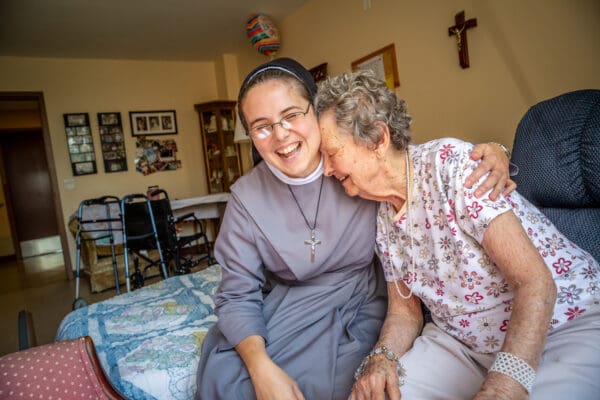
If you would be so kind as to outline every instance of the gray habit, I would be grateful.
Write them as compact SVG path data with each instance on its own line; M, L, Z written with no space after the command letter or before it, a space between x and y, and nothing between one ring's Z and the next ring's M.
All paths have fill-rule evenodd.
M248 336L259 335L265 338L267 351L273 361L295 379L306 399L345 399L349 396L355 369L377 340L387 307L386 287L378 264L374 262L375 221L377 203L347 196L339 182L333 178L325 177L316 227L316 238L322 242L316 246L314 263L310 261L310 246L304 243L310 236L310 232L286 184L277 179L263 162L234 184L215 247L215 256L222 267L223 277L215 299L218 321L204 339L197 381L197 399L255 399L254 390L246 368L234 347ZM320 183L318 179L313 182L292 188L310 224L314 222Z

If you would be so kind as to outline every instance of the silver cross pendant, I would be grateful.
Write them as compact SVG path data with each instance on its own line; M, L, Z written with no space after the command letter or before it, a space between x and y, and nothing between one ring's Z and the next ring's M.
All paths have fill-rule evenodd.
M310 261L313 262L315 261L315 250L316 250L315 246L321 244L321 240L316 239L314 230L311 230L311 238L307 240L304 241L305 244L311 246Z

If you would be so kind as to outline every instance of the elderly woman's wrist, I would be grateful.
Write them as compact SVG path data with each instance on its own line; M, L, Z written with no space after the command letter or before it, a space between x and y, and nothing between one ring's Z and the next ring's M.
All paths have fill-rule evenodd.
M401 363L398 356L393 352L389 346L385 344L375 346L372 351L368 354L365 357L355 372L354 376L357 381L363 374L364 374L371 359L378 356L382 358L395 364L399 380L399 386L402 386L404 383L404 379L406 376L406 371L404 367Z
M525 360L511 353L505 352L497 352L495 361L489 369L489 372L495 372L508 377L520 385L530 394L531 394L532 387L536 377L536 371Z

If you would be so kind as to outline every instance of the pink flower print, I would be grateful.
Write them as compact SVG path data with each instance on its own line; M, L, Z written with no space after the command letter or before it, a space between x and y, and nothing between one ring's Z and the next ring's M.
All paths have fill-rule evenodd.
M597 274L597 273L596 269L592 266L588 266L590 267L584 267L580 274L584 276L584 279L595 279Z
M446 215L448 222L452 222L456 220L455 209L455 204L453 200L452 199L448 199L447 203L448 203L450 210L448 214Z
M445 285L444 281L441 280L439 276L438 278L436 275L435 280L435 282L438 287L442 289L446 286Z
M487 331L491 333L492 329L496 324L491 320L486 317L485 317L478 319L478 328L479 332Z
M440 209L437 215L434 216L434 220L435 220L434 224L438 226L441 232L446 225L446 219L442 209Z
M488 286L484 286L487 291L486 295L487 294L488 296L492 296L496 298L500 296L503 292L504 293L508 292L509 288L507 283L503 280L502 279L501 283L495 282L491 282Z
M555 234L553 234L552 237L548 237L544 238L541 242L541 253L543 257L547 257L548 255L552 256L556 256L556 251L566 247L564 241L564 239L559 237Z
M475 253L471 252L471 247L468 243L464 243L462 240L457 242L456 249L456 253L458 260L464 264L468 265L469 263L469 259L475 257Z
M496 349L495 348L500 346L500 343L499 339L494 336L486 336L485 342L486 346L492 349Z
M564 313L568 318L569 321L574 319L583 314L586 310L587 309L579 309L578 305L573 308L568 308L568 311Z
M558 275L565 273L569 271L572 264L572 262L562 257L561 257L554 263L552 265Z
M434 201L430 192L423 191L422 194L422 199L424 207L425 208L428 210L432 210Z
M409 272L407 272L405 276L404 276L402 280L404 281L409 288L412 283L413 282L417 282L417 273L412 274Z
M463 328L468 328L466 327L470 326L470 322L468 320L464 319L462 319L459 323L459 325Z
M482 277L478 275L476 271L468 272L463 270L463 274L464 275L460 276L461 283L461 287L465 288L466 287L471 290L476 286L481 284Z
M581 298L579 296L584 289L577 288L574 284L567 287L562 287L561 285L558 295L558 303L565 303L572 304Z
M450 208L450 210L454 212L455 210L455 203L453 199L448 199L448 204Z
M452 243L451 239L447 236L443 236L445 237L439 239L438 244L440 247L441 248L445 250L449 250L452 244Z
M465 295L464 297L467 302L474 304L479 304L479 301L483 300L484 297L477 292L473 292L473 293L469 295L470 294Z
M454 236L456 236L457 232L456 227L451 227L450 229L450 233Z
M395 222L395 226L397 227L401 227L402 223L407 220L407 217L405 212L400 218L399 220Z
M424 287L428 287L433 288L434 284L434 280L426 276L422 276L420 282L421 280L421 286Z
M450 144L446 144L448 145L443 145L442 149L439 150L440 156L441 161L442 159L442 163L443 165L448 158L453 158L452 148L456 147Z
M507 331L509 320L503 320L500 327L499 328L500 331L505 332Z
M450 265L454 263L455 259L454 257L454 253L451 251L445 251L442 256L441 260L442 262Z
M474 201L471 206L467 206L466 208L468 213L471 218L476 219L479 217L479 212L484 208L476 201Z
M527 229L527 234L529 238L533 240L534 238L538 236L538 234L533 230L534 229L530 227L528 228ZM540 250L540 248L537 249Z
M430 179L431 181L432 175L431 171L432 167L432 163L428 162L429 163L426 163L422 171L421 176L424 181L429 184Z

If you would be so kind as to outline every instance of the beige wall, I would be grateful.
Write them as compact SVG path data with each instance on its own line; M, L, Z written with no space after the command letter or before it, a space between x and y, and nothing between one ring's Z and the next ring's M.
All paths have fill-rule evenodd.
M193 104L217 99L217 92L214 63L197 62L169 62L110 60L91 60L0 57L0 91L41 91L44 95L63 212L65 220L75 211L81 200L111 194L120 197L126 194L145 192L149 185L158 185L167 190L171 198L182 198L207 194L204 163L202 152L198 116ZM178 157L182 162L182 168L175 171L160 172L144 176L134 170L135 140L131 135L128 111L135 111L172 109L176 110L178 135L155 136L159 139L174 139L178 146ZM73 177L70 165L62 114L88 111L93 134L98 170L97 174ZM101 153L96 113L120 111L125 135L128 168L128 172L105 173ZM64 181L74 179L75 189L69 190L65 189ZM69 236L71 254L74 254L74 243Z
M309 68L327 61L330 74L334 75L350 69L351 62L390 43L395 43L401 85L397 92L407 100L413 118L414 142L420 142L441 136L455 136L472 141L495 140L511 146L516 125L527 108L538 101L566 91L584 88L600 88L600 76L597 72L600 61L600 1L591 0L370 0L371 8L364 10L362 0L308 0L302 8L283 21L277 21L282 37L282 48L278 55L294 57ZM0 91L40 91L44 93L64 216L68 218L82 199L111 193L118 196L145 190L148 185L156 184L168 190L172 197L198 196L207 193L197 117L192 104L219 99L235 99L236 88L250 69L269 59L257 52L249 43L236 54L228 54L213 62L161 62L114 60L80 60L0 57ZM134 170L135 141L130 135L128 111L157 109L176 109L179 134L175 136L183 166L180 170L143 176ZM90 112L99 170L98 174L72 178L61 114L68 112ZM97 127L96 112L120 111L124 121L129 172L108 174L103 172ZM468 18L478 18L478 27L467 31L471 68L460 69L454 39L447 36L447 28L453 24L455 13L464 9ZM64 179L75 179L76 190L64 190Z
M511 146L516 125L528 107L539 101L567 91L584 88L600 88L600 1L593 0L371 0L371 9L363 10L363 1L333 0L309 0L298 12L282 21L277 21L281 31L282 47L278 55L296 58L309 68L327 61L330 75L334 75L350 69L351 62L391 43L395 44L401 85L398 89L399 95L406 99L413 118L414 142L422 142L440 136L455 136L471 141L495 140ZM460 69L455 40L447 35L447 28L454 25L454 14L464 9L467 18L477 18L478 26L467 32L471 68ZM240 53L240 73L245 74L255 65L268 59L249 46Z

